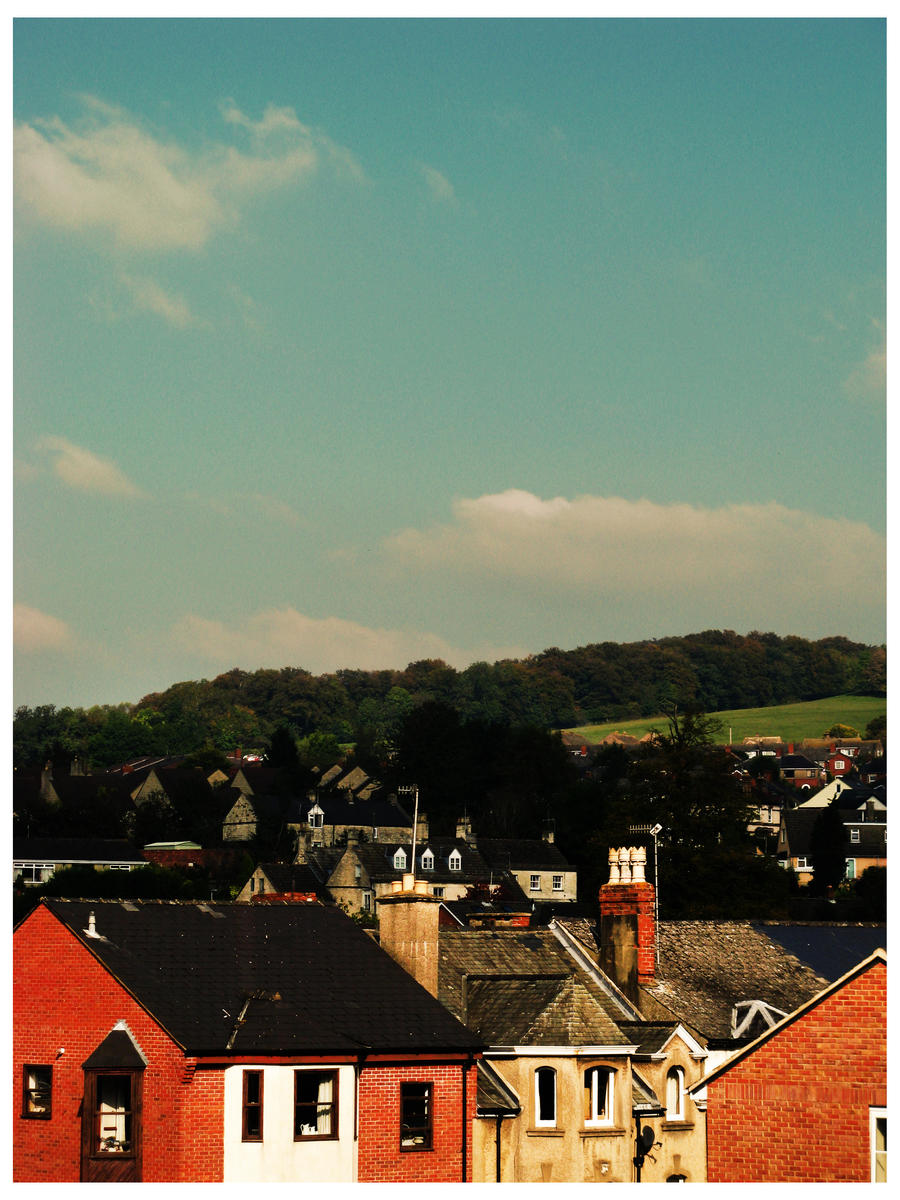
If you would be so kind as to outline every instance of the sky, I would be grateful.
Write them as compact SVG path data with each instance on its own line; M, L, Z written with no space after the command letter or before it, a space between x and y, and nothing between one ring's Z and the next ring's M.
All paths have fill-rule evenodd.
M603 641L631 641L715 629L885 641L885 22L871 19L313 20L18 20L13 30L13 397L14 705L110 705L235 667L384 668L440 657L455 667Z

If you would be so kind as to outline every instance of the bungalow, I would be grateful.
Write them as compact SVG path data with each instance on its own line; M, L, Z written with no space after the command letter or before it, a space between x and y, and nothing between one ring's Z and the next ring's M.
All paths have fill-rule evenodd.
M13 1179L18 1182L464 1182L472 1178L472 1131L480 1041L421 988L351 920L335 908L314 904L233 904L44 900L13 932L13 1071L18 1094L13 1141Z
M90 866L97 870L112 870L129 871L147 865L147 859L125 839L79 838L13 838L13 881L27 886L44 884L59 869L72 866Z

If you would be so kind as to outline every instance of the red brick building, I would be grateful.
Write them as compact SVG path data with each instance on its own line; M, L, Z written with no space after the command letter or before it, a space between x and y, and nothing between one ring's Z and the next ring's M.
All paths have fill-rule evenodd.
M13 1175L16 1182L117 1181L177 1182L358 1181L460 1182L471 1178L471 1138L479 1042L341 911L313 904L222 905L167 902L43 900L14 932Z
M715 1069L690 1091L706 1090L708 1178L709 1182L865 1182L886 1177L886 953L880 949Z

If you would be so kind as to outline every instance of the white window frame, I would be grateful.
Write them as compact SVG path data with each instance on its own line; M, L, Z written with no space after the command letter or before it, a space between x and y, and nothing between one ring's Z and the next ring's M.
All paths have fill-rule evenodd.
M587 1068L584 1073L585 1091L590 1091L589 1111L585 1116L585 1127L609 1126L613 1124L615 1087L614 1083L615 1071L611 1068L599 1064ZM601 1096L601 1080L605 1083Z
M666 1120L683 1122L685 1118L685 1073L683 1068L679 1066L674 1066L666 1074Z
M530 874L530 880L529 891L541 891L541 878L539 874Z
M557 1110L558 1106L557 1087L557 1073L554 1067L542 1066L536 1069L534 1073L534 1111L536 1128L557 1128ZM552 1108L552 1113L548 1115L543 1114L540 1084L540 1080L547 1077L552 1078L552 1090L551 1094Z
M886 1127L887 1117L887 1108L877 1107L870 1107L869 1112L870 1146L870 1177L872 1182L878 1182L877 1175L878 1155L883 1155L885 1178L881 1182L886 1182L887 1154L887 1142L885 1138L885 1148L882 1152L877 1149L877 1125L879 1120L884 1120Z
M554 874L552 877L552 891L556 892L560 892L564 890L564 876L561 874Z
M461 856L457 850L454 850L450 855L448 859L448 866L450 871L460 871L462 863L461 860Z
M421 869L424 871L430 871L434 869L434 854L428 849L421 855Z
M393 856L393 866L395 870L405 871L407 863L406 852L402 847L396 850Z

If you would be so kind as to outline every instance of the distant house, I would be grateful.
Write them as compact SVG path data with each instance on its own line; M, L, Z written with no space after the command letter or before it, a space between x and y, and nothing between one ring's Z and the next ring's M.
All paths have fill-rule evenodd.
M841 811L843 823L842 847L846 864L845 873L848 879L858 878L869 866L887 866L886 804L876 791L845 786L842 780L834 783L834 797ZM813 797L810 802L783 812L777 846L778 860L796 873L800 884L808 883L813 876L812 839L814 828L825 807Z
M693 1096L706 1095L708 1180L715 1183L757 1183L886 1182L887 1124L886 954L880 948L725 1060L688 1090Z
M305 899L325 902L329 899L326 888L310 866L302 864L259 863L236 898L236 902L248 902L277 897L288 899Z
M13 883L19 881L25 886L43 884L62 868L74 866L90 866L97 870L130 871L147 865L147 858L125 839L82 838L13 838Z
M44 901L13 932L13 1071L17 1095L13 1135L13 1179L17 1182L226 1182L230 1183L463 1182L472 1178L472 1132L480 1042L339 910L317 904L224 904L118 901Z
M507 870L512 874L525 894L531 901L572 902L577 901L577 869L566 859L555 842L549 829L543 839L510 839L478 838L476 845L491 870Z
M805 755L789 752L782 755L779 761L779 779L799 789L804 790L818 787L823 780L822 769L819 765Z

